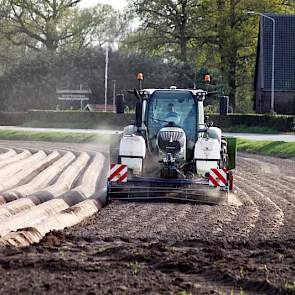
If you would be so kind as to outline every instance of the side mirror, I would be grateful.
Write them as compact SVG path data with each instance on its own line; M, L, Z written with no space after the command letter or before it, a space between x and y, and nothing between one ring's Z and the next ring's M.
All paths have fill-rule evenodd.
M124 94L118 94L116 97L115 101L116 109L116 113L119 114L123 114L124 112L125 105L124 102Z
M199 131L197 132L202 133L206 133L208 129L206 128L201 128L197 130Z
M212 121L208 121L210 122L206 122L208 123L206 124L208 128L213 127L214 126L214 122Z
M205 120L204 121L205 125L207 128L212 127L213 127L214 124L213 121L209 121L209 116L205 116Z
M140 127L141 127L142 123L142 103L139 99L136 104L136 119L135 126Z
M229 111L229 97L227 96L221 96L220 99L220 106L219 104L220 115L226 115L224 116L228 115Z

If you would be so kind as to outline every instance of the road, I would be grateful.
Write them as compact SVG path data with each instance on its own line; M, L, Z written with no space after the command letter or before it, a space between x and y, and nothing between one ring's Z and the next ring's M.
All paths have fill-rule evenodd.
M259 141L259 140L276 141L295 142L295 134L260 134L242 133L224 133L224 135L228 136L232 136L250 140Z
M113 130L91 129L77 129L55 128L32 128L28 127L8 126L0 126L0 130L22 131L39 132L66 132L94 134L102 134L109 135L118 134L122 133L122 130ZM278 141L295 142L295 134L262 134L240 133L224 133L224 135L229 136L235 136L241 138L252 140L265 140Z
M20 131L39 132L61 132L65 133L66 132L77 133L96 134L101 134L108 135L119 134L123 132L120 130L113 130L93 129L79 129L59 128L37 128L27 127L9 126L0 126L0 130L16 131Z
M29 294L191 294L294 294L295 262L295 161L255 155L240 154L236 174L236 195L242 203L219 206L159 203L112 203L81 223L65 230L50 233L38 244L22 249L7 247L0 247L0 292L4 294L24 293ZM35 148L66 150L73 149L77 152L88 151L97 151L98 145L80 145L35 143ZM26 148L31 143L24 143L17 145L13 142L2 142L1 148L11 146ZM99 151L107 154L107 146L99 146ZM21 232L15 233L20 236Z

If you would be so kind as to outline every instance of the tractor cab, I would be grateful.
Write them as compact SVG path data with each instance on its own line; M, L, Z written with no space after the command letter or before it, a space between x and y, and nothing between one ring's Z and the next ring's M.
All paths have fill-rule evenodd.
M124 130L124 135L138 134L141 137L123 137L121 143L122 149L130 149L136 139L143 143L136 145L143 151L158 161L165 163L172 163L179 166L187 163L191 163L194 159L195 149L196 143L203 134L205 127L203 102L207 94L204 90L180 89L176 89L176 86L169 89L150 89L134 90L133 92L137 98L135 124L127 126ZM120 160L131 161L130 159L126 160L125 157L119 156ZM133 157L132 162L139 162L141 161ZM142 170L142 163L137 170ZM127 144L128 140L132 143ZM121 154L127 154L127 151Z
M187 154L187 150L192 150L197 139L198 129L198 103L195 95L190 90L182 90L170 89L168 90L156 90L149 96L145 111L144 122L147 132L147 139L150 143L152 151L157 150L168 152L179 152L185 142L186 144L184 153Z

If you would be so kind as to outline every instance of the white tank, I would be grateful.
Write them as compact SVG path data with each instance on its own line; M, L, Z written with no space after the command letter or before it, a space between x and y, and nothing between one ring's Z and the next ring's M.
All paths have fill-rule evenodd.
M144 138L142 136L134 135L130 135L126 136L123 136L123 137L120 142L119 153L119 155L121 159L121 163L127 165L128 169L132 169L135 173L139 173L142 171L143 165L143 159L145 158L146 152L146 147Z
M209 137L209 138L218 139L218 140L221 144L221 139L222 133L221 129L216 127L209 127L207 133Z
M208 138L199 138L195 145L194 158L196 162L196 166L197 172L200 175L205 175L205 173L209 172L213 168L218 168L218 163L220 160L220 151L221 147L220 143L218 139Z

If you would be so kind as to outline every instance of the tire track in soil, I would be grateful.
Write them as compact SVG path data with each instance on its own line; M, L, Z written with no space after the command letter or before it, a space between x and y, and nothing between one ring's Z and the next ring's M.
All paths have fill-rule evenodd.
M294 159L287 159L277 158L269 156L264 156L252 154L242 153L239 154L238 162L238 166L240 162L247 162L251 167L257 171L262 172L266 175L265 171L270 170L271 174L275 174L279 176L284 175L291 177L293 176L293 180L294 178L295 170ZM274 167L274 169L264 168L266 167L270 167ZM255 162L257 163L252 164L253 160L257 161Z
M266 193L264 194L269 194L280 204L290 207L294 209L295 205L292 201L294 200L294 196L295 184L294 187L290 186L290 191L286 191L285 187L282 187L282 186L279 179L274 179L270 180L268 176L261 180L257 181L256 177L252 177L251 176L252 180L256 180L256 186L260 186L258 187Z
M251 231L255 228L260 212L260 211L256 205L251 199L249 195L240 187L240 183L238 182L235 189L237 193L243 201L243 205L237 208L237 211L232 220L223 226L222 231L215 237L222 238L226 237L230 241L238 241L247 240Z
M281 170L284 170L284 177L288 179L288 176L285 169L280 169L278 178L274 173L263 173L257 174L257 169L259 172L259 167L251 167L252 172L255 171L255 173L249 174L249 179L253 180L253 185L274 201L277 205L278 204L283 211L285 216L284 225L280 230L280 235L290 238L294 237L295 233L294 216L294 210L295 184L291 181L290 183L281 177ZM290 173L295 172L295 164L289 169ZM286 192L286 187L288 184L289 188ZM289 164L289 160L282 160L283 162L287 161ZM242 161L246 161L243 158ZM285 183L285 187L282 183Z
M262 239L276 238L279 236L279 232L280 228L284 225L284 213L280 207L269 197L264 195L260 187L255 186L253 181L247 179L241 176L236 173L236 178L240 180L240 187L244 190L248 192L254 202L258 207L260 212L255 226L251 231L249 239L255 238L257 239L261 238Z
M286 174L282 174L284 175L283 178L281 172L277 175L273 176L273 174L271 173L266 173L264 179L263 178L264 184L271 185L273 186L273 190L275 190L275 191L279 188L281 189L286 197L287 200L293 203L294 203L295 199L295 195L294 191L295 185L295 180L291 177ZM252 173L249 175L255 175L259 177L261 173L260 173L256 171L250 165L248 161L247 163L244 159L240 160L245 162L244 167L250 168ZM281 196L281 191L280 194Z
M259 186L263 188L263 190L267 191L271 192L269 193L276 192L273 195L278 197L284 201L282 202L287 202L290 206L294 206L295 204L295 195L294 191L295 187L295 183L293 184L284 180L280 178L274 177L267 175L257 180L257 177L253 177L253 175L250 176L252 180L255 180L256 184L259 183ZM283 185L282 182L286 181L286 185Z
M236 208L234 213L231 219L223 225L222 230L215 237L223 239L226 236L228 240L232 240L235 241L248 239L250 233L256 225L260 212L259 208L255 203L247 192L247 190L243 189L243 183L235 178L235 193L239 198L242 201L243 205ZM244 170L246 165L248 168L248 162L246 161L242 162L240 157L239 159L238 166L238 170Z
M288 237L291 238L295 236L295 230L294 217L295 207L294 203L289 202L287 197L285 191L280 189L280 187L275 180L271 186L266 179L260 180L257 184L257 179L253 177L250 177L254 183L256 179L256 183L252 185L261 191L264 195L268 195L269 197L274 203L279 205L284 214L284 221L279 231L279 235L283 235L287 233ZM295 186L294 191L295 193ZM263 182L263 187L262 185Z

